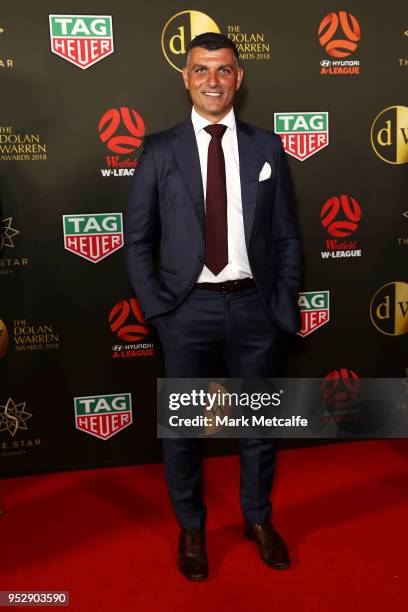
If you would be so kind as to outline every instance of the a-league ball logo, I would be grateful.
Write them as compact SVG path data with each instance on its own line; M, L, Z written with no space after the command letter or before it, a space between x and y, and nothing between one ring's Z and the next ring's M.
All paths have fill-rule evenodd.
M112 108L105 112L99 122L98 128L100 140L107 145L108 149L113 152L122 154L131 153L141 146L145 132L145 125L143 119L136 110L125 107L121 107L118 109Z
M333 196L326 201L321 210L321 219L322 225L332 237L345 237L350 235L358 228L358 224L361 218L361 209L358 203L353 197L341 194L340 198L337 196Z
M127 300L123 300L117 303L111 310L109 314L109 321L111 329L118 337L121 341L138 341L142 339L150 333L150 329L144 318L139 305L136 299L134 298Z
M357 44L361 36L361 29L358 21L352 14L344 11L340 11L337 13L333 12L326 15L322 20L319 26L318 32L319 36L319 42L329 56L337 58L347 57L357 49Z
M328 405L334 408L344 408L350 406L357 398L360 388L360 384L358 376L353 370L345 368L341 368L340 371L334 370L328 373L321 385L322 395Z

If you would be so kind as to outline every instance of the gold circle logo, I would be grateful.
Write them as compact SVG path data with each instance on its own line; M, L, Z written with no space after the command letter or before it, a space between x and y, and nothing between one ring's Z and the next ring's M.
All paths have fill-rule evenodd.
M9 341L9 336L7 328L4 322L0 319L0 358L4 357L8 349Z
M176 14L168 20L163 29L161 41L162 48L165 58L173 68L181 72L186 62L186 52L189 42L198 35L207 32L213 32L220 33L219 27L213 19L207 15L201 12L193 10L185 10Z
M370 315L371 321L378 331L386 335L393 336L403 335L408 332L408 283L398 281L388 283L380 288L374 295L371 301L370 308Z
M379 113L372 123L370 136L373 149L377 156L385 162L393 164L402 164L408 162L408 107L402 106L392 106L385 109Z

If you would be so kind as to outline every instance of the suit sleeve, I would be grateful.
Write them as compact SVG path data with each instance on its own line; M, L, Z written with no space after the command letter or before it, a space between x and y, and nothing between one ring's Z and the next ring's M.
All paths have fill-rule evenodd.
M142 308L144 316L149 317L149 311L154 309L158 291L158 282L155 274L154 259L155 246L160 229L160 222L157 177L153 148L150 140L147 136L144 141L144 149L134 173L131 193L127 213L125 217L125 252L126 264L130 282Z
M288 162L280 137L278 137L277 166L277 182L275 194L274 209L274 232L276 253L278 261L278 278L283 281L294 291L296 296L299 289L302 253L302 249L300 235L294 205L294 194L291 174Z

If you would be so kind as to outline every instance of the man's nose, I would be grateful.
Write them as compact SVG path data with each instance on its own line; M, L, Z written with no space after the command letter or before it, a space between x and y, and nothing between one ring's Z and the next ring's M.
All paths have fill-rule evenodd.
M218 75L217 71L215 70L213 71L209 71L207 77L208 77L207 80L208 86L214 88L219 84Z

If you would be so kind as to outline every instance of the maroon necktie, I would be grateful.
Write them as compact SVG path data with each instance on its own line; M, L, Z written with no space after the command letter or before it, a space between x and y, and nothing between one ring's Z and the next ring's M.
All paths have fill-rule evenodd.
M211 136L208 152L206 198L205 233L205 264L214 275L218 275L228 263L227 207L225 163L221 141L227 126L220 124L213 124L204 128Z

